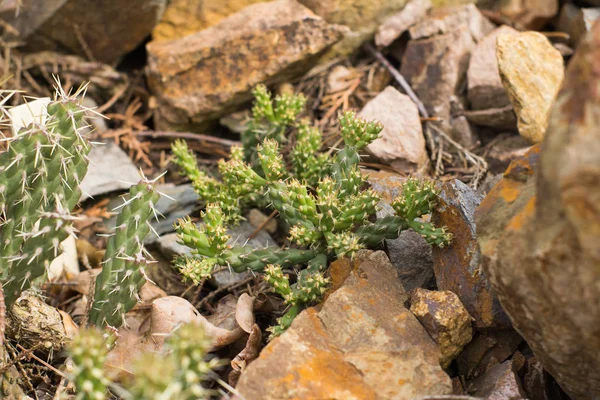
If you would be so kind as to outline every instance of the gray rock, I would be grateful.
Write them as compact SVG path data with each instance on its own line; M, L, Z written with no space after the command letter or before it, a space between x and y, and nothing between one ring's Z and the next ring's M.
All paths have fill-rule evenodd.
M576 47L582 38L590 31L593 24L600 16L600 7L596 8L580 8L570 3L566 3L562 7L558 22L558 28L560 31L568 33L570 37L569 43L574 47Z
M379 46L387 47L412 26L421 20L431 8L432 4L430 0L411 0L402 10L386 19L382 25L378 29L376 33L375 40L376 45Z
M512 361L505 361L504 363L495 365L488 370L486 374L474 380L470 386L473 395L484 398L487 400L519 400L527 398L517 375L516 375Z
M2 1L0 5L0 16L2 20L9 24L19 32L19 39L25 39L37 29L61 7L65 4L67 0L22 0L17 14L17 9L18 1L15 0L11 1Z
M511 104L506 106L499 108L493 108L482 110L472 110L464 112L465 117L473 124L481 126L494 128L500 130L517 130L517 117Z
M192 214L194 210L198 208L200 199L194 190L191 184L187 184L176 186L172 184L156 185L158 191L166 195L161 197L155 207L160 216L159 221L153 219L151 222L154 229L160 235L173 231L173 225L179 218L183 218ZM145 240L145 244L150 244L155 242L158 238L154 234L149 234ZM171 199L165 196L171 197Z
M475 327L510 327L510 323L491 287L491 285L482 269L481 254L477 241L475 221L475 210L483 198L468 186L458 180L443 184L438 205L434 211L432 219L436 226L446 226L449 232L453 233L453 242L448 246L443 248L433 247L434 268L437 284L439 290L449 290L457 294L469 313L474 319Z
M382 123L384 127L380 137L366 147L366 151L382 162L389 165L398 172L409 173L422 172L428 168L428 160L422 128L417 107L411 99L389 85L385 90L380 93L372 100L368 102L359 114L359 116L368 120L376 120Z
M137 184L141 178L137 168L130 159L128 155L117 145L113 142L105 143L107 144L94 146L89 154L90 163L87 174L81 183L82 196L80 202L91 197L108 193L115 191L129 189L132 184Z
M231 241L227 242L231 245L248 245L254 248L262 248L274 245L276 243L266 231L260 231L251 241L246 238L256 229L247 222L242 222L240 225L229 230L228 233L231 237ZM191 249L183 245L178 243L178 237L176 233L172 233L162 236L155 242L160 252L166 257L170 259L176 256L186 255L191 257ZM219 287L227 286L238 282L250 276L251 272L236 273L224 268L219 270L212 275L211 282Z

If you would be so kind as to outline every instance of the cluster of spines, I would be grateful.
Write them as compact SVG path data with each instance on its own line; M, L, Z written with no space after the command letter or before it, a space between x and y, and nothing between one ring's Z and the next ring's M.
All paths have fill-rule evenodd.
M30 287L34 280L44 275L52 259L61 252L59 245L67 236L74 233L70 211L77 203L81 195L79 184L87 172L89 145L83 136L87 126L85 118L90 110L80 105L76 97L86 90L82 86L72 97L58 89L56 99L48 105L46 121L35 121L7 141L7 150L0 154L0 261L0 278L3 282L8 307L16 300L22 291Z
M153 217L158 218L155 206L161 196L150 181L144 180L130 188L127 200L116 209L120 209L113 233L108 240L101 273L96 278L93 303L89 315L90 321L98 326L108 326L119 327L124 321L125 313L131 310L139 300L138 292L146 280L145 268L148 262L147 255L143 242L148 233L153 229L150 222Z

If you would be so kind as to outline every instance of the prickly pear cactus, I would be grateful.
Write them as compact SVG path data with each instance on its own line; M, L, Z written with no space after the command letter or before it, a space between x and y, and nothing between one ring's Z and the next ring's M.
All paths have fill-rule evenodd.
M155 205L159 199L160 195L150 181L145 180L130 188L128 199L120 207L114 234L109 238L101 272L96 278L94 294L94 301L89 313L89 321L98 326L108 326L119 327L124 321L125 313L131 310L139 299L138 292L146 281L145 268L148 262L143 244L145 238L152 228L149 221L157 215Z
M244 148L245 161L236 155L228 161L221 161L219 167L222 177L221 186L241 188L236 192L245 195L254 194L266 201L290 227L289 239L297 248L278 248L256 249L242 246L232 247L227 244L226 223L230 221L228 199L207 198L208 204L203 215L205 226L201 229L189 220L182 220L175 226L182 243L191 248L193 256L179 260L178 265L183 275L197 283L210 275L216 265L227 265L237 272L250 270L264 273L265 279L290 307L272 330L273 335L280 334L306 305L318 301L326 289L328 281L323 275L330 260L340 257L352 257L359 249L377 247L386 239L396 239L402 230L413 229L433 245L444 246L450 242L452 236L443 228L437 228L422 218L436 205L437 194L433 183L408 179L400 196L391 204L396 214L374 222L370 221L380 201L378 194L367 186L366 177L359 168L360 151L379 136L382 127L378 122L361 120L352 112L340 113L339 120L344 147L331 154L318 152L322 146L320 133L303 121L295 123L299 101L276 101L273 107L270 97L266 98L264 89L259 89L254 111L255 117L249 133L271 132L260 137L264 139L254 148ZM296 144L290 153L290 160L286 160L279 149L285 133L292 125L296 130ZM305 266L293 284L281 270L295 266ZM195 161L185 163L185 173L192 178L198 174ZM193 154L183 155L176 152L177 164L183 165L182 159L192 160ZM274 123L276 115L284 115L283 124ZM204 191L212 192L211 186L199 184ZM287 103L290 109L287 113L281 110ZM262 128L257 131L258 121L262 121ZM254 145L252 141L246 139L245 144ZM273 126L264 126L265 120Z
M84 132L87 126L85 119L87 109L81 105L77 98L80 92L71 97L59 91L56 99L47 106L48 117L44 123L37 121L20 130L17 136L8 139L6 152L0 153L0 264L0 279L4 284L7 307L11 305L23 290L29 288L34 280L44 275L51 261L61 253L60 244L68 235L73 233L71 210L77 203L81 194L79 184L87 172L87 156L91 147L84 137Z

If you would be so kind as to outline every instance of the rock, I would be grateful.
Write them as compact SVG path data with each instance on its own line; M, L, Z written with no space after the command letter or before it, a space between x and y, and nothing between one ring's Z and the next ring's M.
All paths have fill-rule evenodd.
M345 66L341 65L337 65L328 73L327 78L327 93L336 93L343 90L348 89L352 84L353 79L359 78L356 69L350 69Z
M502 35L515 35L519 32L509 26L503 26L494 30L479 42L472 53L467 75L468 83L468 98L472 109L477 110L481 110L493 108L501 108L510 104L510 100L501 80L498 65L498 61L496 53L497 43L498 37Z
M411 0L402 10L386 19L378 29L375 38L375 42L377 46L386 47L388 46L397 39L412 26L424 18L427 13L432 7L431 0Z
M411 305L410 310L422 324L433 339L440 347L441 354L440 363L443 368L447 368L453 359L460 354L465 345L469 343L473 334L471 326L471 317L461 303L457 295L449 291L431 291L424 289L416 289L411 296Z
M430 245L419 235L413 231L403 231L396 240L386 240L386 248L391 262L397 270L398 274L403 286L407 292L417 288L431 288L435 282L434 278L432 253Z
M2 20L14 28L19 32L19 39L25 39L34 32L63 5L68 0L21 0L20 5L18 1L5 1L0 4L0 16ZM19 7L17 14L17 6Z
M158 221L152 218L151 225L159 236L173 231L173 225L179 218L183 218L192 214L194 210L198 208L200 199L191 184L186 184L177 186L172 183L156 185L156 189L163 194L155 206L156 211L160 217ZM150 244L155 242L158 238L154 234L150 234L146 237L145 244Z
M517 118L512 105L509 105L501 108L491 108L484 110L479 110L465 111L464 114L468 121L476 125L494 128L501 130L517 130Z
M572 398L592 398L600 396L600 333L600 286L592 283L600 282L600 208L600 131L596 128L600 122L600 23L596 23L588 36L581 43L577 53L570 63L564 85L553 108L541 158L536 166L537 150L530 152L527 158L513 163L502 180L480 205L477 218L481 249L485 257L484 267L514 325L529 344L536 357Z
M418 395L450 394L452 389L450 378L441 369L438 362L440 354L439 350L418 321L403 305L407 297L395 274L395 270L383 252L362 251L357 257L352 271L343 286L331 294L318 313L313 307L301 313L284 334L269 343L257 360L250 364L242 376L236 388L243 397L249 399L287 399L310 398L346 399L411 399Z
M524 370L523 383L523 387L528 399L533 400L550 400L557 399L568 400L569 398L561 389L554 379L544 370L542 365L535 356L527 360Z
M369 184L381 197L384 203L390 204L397 196L401 194L403 185L406 180L406 178L398 174L386 171L363 170L363 174L369 175L367 180Z
M574 47L576 47L580 41L591 29L594 23L600 16L600 8L580 8L570 3L565 3L562 8L560 14L557 27L560 31L565 32L570 36L569 43Z
M246 244L254 248L262 248L274 245L276 243L266 231L259 231L253 239L248 240L249 235L256 229L247 222L243 222L239 225L228 230L228 234L231 238L228 244L233 245L242 245ZM177 232L161 236L156 242L157 246L162 255L168 259L173 259L174 257L183 255L192 256L191 249L179 243ZM219 269L217 267L212 275L211 282L218 287L224 287L241 281L252 275L251 272L236 273L226 268Z
M450 131L449 133L451 138L467 149L471 149L475 147L479 141L477 134L474 127L472 127L467 118L463 115L455 117L452 117L450 121Z
M477 331L472 340L464 349L457 359L457 364L459 375L465 380L470 380L484 375L489 369L498 364L503 362L513 355L523 340L521 336L512 329L499 330L493 329Z
M140 175L137 168L128 156L118 145L113 142L108 142L102 145L98 145L93 147L88 156L90 160L88 171L80 186L82 193L80 201L96 196L109 193L114 191L127 190L133 185L140 181Z
M277 230L277 219L269 219L269 217L261 212L260 210L256 209L251 209L246 217L249 223L255 228L262 227L262 231L263 230L270 234L274 234Z
M515 372L512 361L505 361L504 363L495 365L488 370L486 374L470 383L473 391L469 394L489 400L521 400L528 399Z
M93 0L68 0L45 21L36 32L37 36L41 36L45 39L55 42L76 54L109 64L116 64L124 55L137 47L150 33L161 17L166 4L166 0L130 0L126 2L118 0L104 0L100 2ZM86 44L87 50L82 47L82 42Z
M475 222L475 210L483 198L460 180L455 180L442 185L439 203L433 214L432 220L436 226L446 226L453 235L453 242L448 246L443 248L433 247L434 268L438 289L451 291L457 294L463 304L473 318L476 327L509 327L510 323L493 292L486 276L481 267L481 255L478 247Z
M406 4L409 0L383 0L375 2L368 0L347 0L343 1L335 0L300 0L298 1L307 7L330 23L334 24L345 25L350 29L345 35L344 39L334 46L334 47L325 58L329 59L335 56L339 56L348 55L356 50L366 41L372 39L378 28L388 16L392 15L403 9Z
M157 24L152 32L152 38L157 41L178 39L210 27L216 24L225 18L251 4L268 1L266 0L171 0L167 6L159 24Z
M531 147L531 145L528 140L521 136L517 135L512 135L501 134L497 138L487 154L486 159L488 163L488 171L495 174L503 173L508 167L512 161L526 154Z
M542 34L535 32L526 32L516 35L502 35L498 37L497 44L498 65L503 84L506 89L518 119L518 126L520 134L534 143L540 142L545 135L550 109L560 88L564 74L563 59L561 55Z
M411 27L409 31L412 39L423 39L442 34L446 34L454 32L460 27L464 26L468 28L475 42L479 41L490 32L494 29L494 25L485 17L481 14L477 7L473 4L467 4L460 7L452 7L436 10L427 18Z
M384 127L380 137L366 147L366 151L382 162L389 165L397 171L404 173L423 173L428 167L428 158L418 110L414 102L408 97L389 85L386 89L366 104L358 116L370 120L377 120L382 123Z
M169 129L192 130L196 127L233 111L238 107L251 99L251 89L259 83L273 84L287 80L303 73L316 62L321 54L342 37L345 30L341 27L329 24L293 0L279 0L274 2L257 4L247 7L210 28L174 41L151 42L147 45L148 55L148 82L153 93L157 96L158 106L155 119L158 129Z
M462 25L455 30L449 33L434 36L430 38L409 41L408 45L402 60L401 73L407 80L426 107L431 115L440 117L448 120L450 113L450 98L459 94L464 83L470 57L470 52L474 48L475 43L468 27Z
M478 7L495 12L514 22L519 27L534 30L540 29L558 13L559 9L559 0L507 0L503 1L493 0L478 0Z

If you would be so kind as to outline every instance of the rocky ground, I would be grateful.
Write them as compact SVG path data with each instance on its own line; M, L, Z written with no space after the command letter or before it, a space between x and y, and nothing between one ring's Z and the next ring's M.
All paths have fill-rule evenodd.
M591 399L600 397L600 43L600 0L478 0L296 0L126 0L0 0L2 88L26 91L10 100L18 104L26 96L50 96L55 74L67 89L90 81L86 101L109 119L94 119L94 139L105 144L92 149L90 173L84 181L77 240L45 287L47 302L31 298L8 312L7 347L20 379L3 385L5 398L58 398L65 383L63 348L82 321L90 279L105 247L104 236L115 224L110 212L120 201L119 195L143 174L160 178L160 190L168 195L157 206L165 218L153 225L159 236L146 241L155 259L136 319L107 363L113 379L122 379L136 353L154 350L158 344L145 341L137 330L148 315L161 314L198 320L216 335L215 356L232 361L218 373L230 386L212 384L227 399ZM170 265L171 258L188 252L173 232L174 221L189 214L198 218L201 205L190 183L183 180L169 160L171 140L184 137L206 171L214 171L219 158L226 157L248 121L252 89L262 82L278 93L298 92L308 97L306 114L323 132L327 147L339 145L337 113L350 108L385 125L381 138L369 145L362 164L372 187L385 198L377 217L382 219L407 176L431 177L439 183L442 199L431 219L455 235L450 247L431 249L419 235L407 231L378 250L361 251L354 260L340 259L330 266L331 289L322 303L301 313L287 332L268 344L263 331L284 309L280 299L268 292L264 280L250 273L232 274L226 267L200 286L187 285ZM258 247L282 243L284 230L265 210L251 209L242 224L230 232L232 240ZM43 310L48 321L30 321L30 309ZM29 330L16 332L10 326L28 326ZM50 341L43 351L35 344Z

